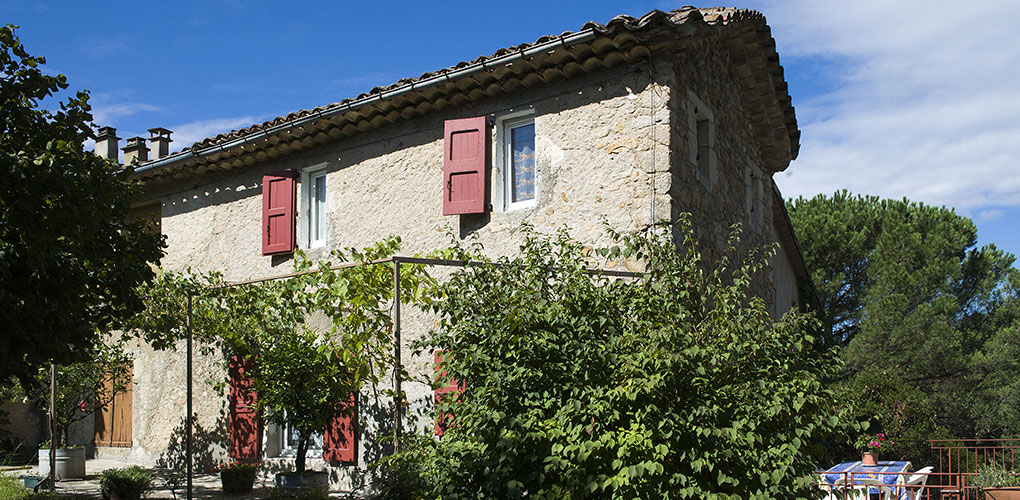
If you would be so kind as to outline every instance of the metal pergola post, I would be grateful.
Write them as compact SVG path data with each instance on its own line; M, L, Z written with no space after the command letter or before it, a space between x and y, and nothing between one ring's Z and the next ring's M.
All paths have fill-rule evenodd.
M401 324L401 301L400 268L402 263L435 266L464 267L468 266L497 265L492 263L443 259L393 256L393 257L358 263L354 262L334 265L328 269L335 270L393 262L394 292L393 333L394 337L394 399L393 426L394 452L398 452L400 448L403 404L402 383ZM192 302L193 298L192 293L188 290L186 323L187 339L186 370L186 405L187 409L186 426L187 481L187 500L193 500L193 473L192 450L193 439L192 380L192 364L193 360L192 343L193 339L192 324L193 319ZM271 277L224 283L209 289L220 289L292 278L321 271L317 269L313 269ZM644 276L644 273L624 271L593 269L588 273L608 276L638 278Z
M394 271L394 311L393 315L394 355L394 412L393 416L394 422L393 436L395 453L400 451L401 426L402 398L402 382L401 369L402 365L401 348L401 319L400 315L401 309L400 264L402 260L398 257L393 257Z
M193 395L192 378L192 295L190 291L187 294L187 306L186 329L187 333L186 352L186 409L187 413L186 418L186 452L187 458L186 462L187 472L187 500L193 500L193 469L192 450L193 418L192 399Z

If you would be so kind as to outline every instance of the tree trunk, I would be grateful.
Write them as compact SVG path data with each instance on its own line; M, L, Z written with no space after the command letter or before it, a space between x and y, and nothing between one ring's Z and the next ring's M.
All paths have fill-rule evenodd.
M304 431L300 431L300 436L296 455L295 470L298 474L303 473L305 469L305 462L308 444L310 439L310 435Z

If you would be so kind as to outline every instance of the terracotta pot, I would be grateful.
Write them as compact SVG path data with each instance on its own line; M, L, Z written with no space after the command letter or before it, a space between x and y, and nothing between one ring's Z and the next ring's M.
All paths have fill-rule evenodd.
M983 491L986 500L1020 500L1020 488L1011 487L1009 488L984 488Z
M876 466L878 461L878 454L870 452L864 452L862 455L862 464L866 466Z

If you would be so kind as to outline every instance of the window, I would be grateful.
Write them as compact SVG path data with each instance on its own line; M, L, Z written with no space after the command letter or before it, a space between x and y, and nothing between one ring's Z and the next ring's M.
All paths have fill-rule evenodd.
M299 216L301 220L300 226L301 230L300 241L309 248L326 247L328 237L328 216L326 200L327 194L326 186L327 176L326 164L303 169L301 180L301 204L302 212Z
M308 206L309 222L309 247L326 246L326 175L325 170L311 175L309 186Z
M504 119L502 123L502 157L503 209L507 211L534 207L537 203L536 141L534 116L521 117Z
M763 194L762 173L754 164L747 160L745 179L745 199L746 225L752 230L756 232L760 231L763 223Z
M705 187L711 190L715 181L716 173L716 157L714 148L715 134L715 127L714 118L710 109L695 95L689 90L688 94L687 113L689 153L689 162L694 169L697 177Z
M298 430L289 423L279 428L280 433L280 452L279 456L295 456L297 451L300 437ZM315 432L311 437L308 444L309 456L316 456L323 448L323 435L319 432Z

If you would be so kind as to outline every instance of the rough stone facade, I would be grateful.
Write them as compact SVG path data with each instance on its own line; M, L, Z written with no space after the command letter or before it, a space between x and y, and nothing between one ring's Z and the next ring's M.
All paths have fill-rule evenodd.
M774 225L771 175L776 166L768 166L725 41L710 39L636 62L623 64L442 109L230 170L211 169L176 180L151 183L146 202L160 206L162 230L169 244L162 266L174 270L222 271L228 281L285 274L293 269L290 257L261 255L262 177L266 173L283 169L326 170L327 245L305 251L313 259L327 258L330 249L367 246L389 235L401 236L403 256L448 246L450 237L476 237L492 256L512 254L523 240L520 223L527 222L546 233L567 225L575 238L594 246L609 244L602 221L620 232L635 232L661 219L676 219L682 211L691 213L695 232L710 259L721 255L734 222L744 225L742 251L782 241ZM505 212L500 201L499 147L490 148L490 197L494 208L485 214L442 216L444 120L486 115L490 125L522 112L535 117L537 202L534 208ZM133 448L125 453L138 461L150 463L167 450L182 446L185 411L184 351L158 352L139 344L134 350ZM222 355L195 355L196 458L200 471L227 456L227 397L202 380L225 380ZM388 432L386 418L368 418L392 413L392 402L367 390L362 399L358 466L330 466L333 485L345 489L356 483L359 469L378 455L378 434ZM798 250L783 246L754 284L754 291L780 310L797 304L796 268L787 255ZM406 345L433 325L434 318L413 309L403 313L403 358L409 373L431 374L431 355L414 356ZM433 393L425 384L406 382L411 425L429 427L427 407ZM307 227L303 185L298 187L298 228ZM609 268L640 270L637 262L607 262ZM266 431L264 450L274 453L274 433ZM705 165L695 151L707 146L711 158ZM490 145L501 143L497 126L491 126ZM307 235L304 228L298 232L299 247L307 247ZM710 116L710 130L699 129L702 117ZM321 461L309 460L310 467L324 466ZM707 178L698 168L712 169ZM696 113L691 106L708 108ZM710 137L710 147L700 143Z

